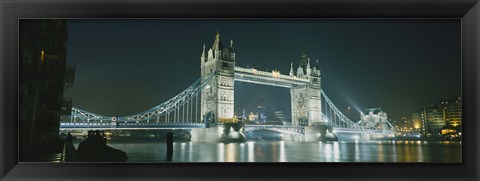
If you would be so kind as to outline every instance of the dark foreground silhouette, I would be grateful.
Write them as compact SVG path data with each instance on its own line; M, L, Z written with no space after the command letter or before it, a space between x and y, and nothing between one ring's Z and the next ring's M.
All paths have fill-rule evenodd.
M167 147L167 155L166 160L168 161L172 161L173 151L173 134L170 132L168 132L166 137L167 139L166 143Z
M128 158L125 152L111 147L106 145L106 139L101 131L89 131L87 139L80 143L76 152L78 157L79 161L84 162L125 162Z

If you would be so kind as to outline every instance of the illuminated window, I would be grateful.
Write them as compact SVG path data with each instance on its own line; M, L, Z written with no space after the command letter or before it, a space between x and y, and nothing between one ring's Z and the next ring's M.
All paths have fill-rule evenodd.
M45 57L45 53L43 49L41 52L41 58L40 56L42 64L44 63Z

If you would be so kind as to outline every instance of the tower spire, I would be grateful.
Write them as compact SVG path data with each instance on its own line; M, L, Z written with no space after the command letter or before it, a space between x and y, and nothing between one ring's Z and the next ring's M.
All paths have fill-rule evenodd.
M231 38L230 43L229 53L235 53L233 46L234 42Z
M304 54L302 54L299 66L299 69L302 69L302 73L304 76L307 71L308 58L304 50L303 53ZM299 74L298 70L297 73L298 74Z
M308 56L307 61L307 69L311 68L310 63L310 58Z
M212 47L212 50L222 50L223 48L222 41L221 43L220 37L220 33L217 31L219 30L217 30L214 43Z
M312 69L310 65L310 59L308 56L307 61L307 65L306 70L307 76L310 76L312 72L311 71Z
M317 70L317 75L320 76L321 72L320 73L320 68L319 63L317 58L316 64Z
M201 55L202 58L205 57L205 44L203 44L202 57Z
M291 66L289 75L292 76L294 75L293 67L293 63L291 61Z

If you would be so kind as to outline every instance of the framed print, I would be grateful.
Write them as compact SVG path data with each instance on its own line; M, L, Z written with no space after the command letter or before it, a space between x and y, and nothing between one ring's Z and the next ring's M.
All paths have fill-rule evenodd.
M413 180L417 179L478 180L478 39L479 7L477 1L436 1L415 3L407 1L343 2L312 1L308 2L230 2L226 1L180 2L149 1L143 2L117 1L107 2L73 1L51 2L7 1L2 3L2 57L1 106L2 152L1 175L4 180L53 179L233 179L248 180L253 178L295 180L301 178L316 180Z

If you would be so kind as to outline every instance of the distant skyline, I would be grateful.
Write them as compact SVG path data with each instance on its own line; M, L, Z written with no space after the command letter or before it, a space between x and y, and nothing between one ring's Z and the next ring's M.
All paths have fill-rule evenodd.
M292 61L295 71L299 64L302 53L306 52L312 61L318 60L321 68L321 80L322 88L338 108L343 111L350 105L355 111L373 107L379 107L395 119L446 98L452 98L461 94L460 20L450 19L400 20L372 19L358 20L336 19L298 20L269 20L265 19L251 20L222 20L218 19L200 20L115 20L68 20L67 63L76 65L75 84L65 92L65 97L72 97L74 106L91 112L109 116L124 116L140 112L164 102L182 91L200 77L200 57L203 43L208 48L212 46L215 33L219 31L224 45L233 40L236 54L236 64L242 67L253 67L260 70L278 69L282 74L288 74ZM249 114L255 108L259 97L265 97L268 114L280 110L290 117L290 94L289 89L235 82L235 110L240 116L244 107Z

